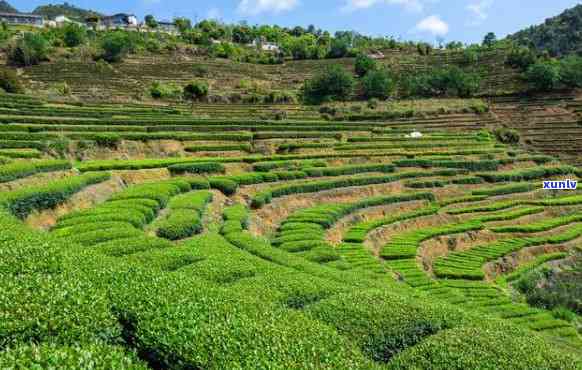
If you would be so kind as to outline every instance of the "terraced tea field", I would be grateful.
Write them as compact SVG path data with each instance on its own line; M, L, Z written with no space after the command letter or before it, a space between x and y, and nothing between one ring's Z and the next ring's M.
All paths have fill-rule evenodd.
M327 122L306 108L297 108L297 115L279 122L259 118L268 107L249 108L208 105L194 107L206 113L193 115L185 109L143 105L50 103L27 96L0 96L0 272L0 364L76 368L81 361L103 368L204 369L245 368L434 369L582 369L582 340L578 331L579 320L568 321L553 311L529 306L511 285L519 275L543 265L563 266L582 253L582 191L542 190L543 179L580 179L582 170L552 157L499 143L485 128L497 119L489 114L448 114L380 122ZM419 139L407 135L416 129L425 134Z

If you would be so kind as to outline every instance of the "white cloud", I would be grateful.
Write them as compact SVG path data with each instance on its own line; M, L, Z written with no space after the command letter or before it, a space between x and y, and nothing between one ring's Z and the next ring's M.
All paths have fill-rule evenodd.
M288 11L293 9L299 4L299 0L241 0L238 7L238 12L249 15L256 15L262 13L278 13Z
M417 12L421 12L424 8L423 3L419 0L345 0L345 5L340 9L345 12L351 12L363 9L367 9L376 5L384 4L393 5L401 5L406 9L410 11Z
M478 25L484 22L488 17L488 10L492 7L494 0L480 0L469 5L465 8L475 17L468 24L474 25Z
M445 22L437 15L433 15L425 18L419 22L416 26L414 30L421 32L426 32L430 33L435 36L443 36L447 34L449 30L449 25Z

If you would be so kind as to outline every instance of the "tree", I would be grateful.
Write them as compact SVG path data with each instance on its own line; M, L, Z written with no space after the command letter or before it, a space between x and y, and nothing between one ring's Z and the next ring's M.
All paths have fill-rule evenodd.
M108 34L102 39L101 43L101 47L103 50L102 59L110 63L120 62L125 56L131 48L131 41L125 32L113 32Z
M394 80L388 71L384 70L372 70L365 75L362 80L362 84L364 96L369 99L372 98L383 99L387 99L394 92L395 88L395 84Z
M366 54L361 53L356 57L355 66L355 71L358 76L361 77L365 76L368 72L376 69L377 68L377 64L375 60L366 55Z
M529 66L535 63L537 58L535 52L530 49L526 47L513 47L507 57L506 63L512 67L521 69L523 71L527 70Z
M22 67L34 65L48 59L49 45L48 41L39 33L26 32L22 37L9 47L8 54L8 62L13 65Z
M330 50L329 48L328 57L331 58L340 58L345 57L348 53L350 47L350 43L348 39L344 38L335 38L331 40Z
M82 27L76 24L71 23L66 25L64 29L63 38L64 42L67 47L76 47L84 43L86 39L87 34L85 28Z
M148 27L154 29L158 27L158 23L154 17L153 15L146 15L145 18L145 22Z
M306 103L311 104L319 104L326 101L346 100L352 95L354 86L354 80L352 75L339 65L331 65L324 70L318 73L311 79L305 82L303 88L303 96Z
M195 100L199 100L207 96L209 92L209 85L205 82L193 81L186 85L183 89L184 99L192 101L193 104Z
M490 48L493 47L497 41L497 38L495 34L496 33L490 32L488 33L487 33L483 40L482 46Z
M557 87L557 86L560 81L560 66L558 62L551 60L549 61L539 61L529 67L526 72L526 78L534 90L541 91L550 91Z
M582 57L576 56L569 56L561 61L561 66L560 70L561 76L561 81L566 85L570 87L575 87L579 88L582 87Z
M183 34L190 30L192 27L191 20L187 18L181 17L179 17L174 19L174 23L182 35Z

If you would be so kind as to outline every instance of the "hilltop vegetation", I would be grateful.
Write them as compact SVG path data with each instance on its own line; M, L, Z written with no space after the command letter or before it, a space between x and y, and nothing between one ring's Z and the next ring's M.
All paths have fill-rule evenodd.
M3 1L0 1L0 12L13 13L18 13L18 10L11 5L5 0L1 0Z
M62 4L51 4L39 6L34 9L32 13L38 15L40 15L48 19L53 19L58 16L63 15L71 19L84 22L88 18L94 16L98 16L100 17L104 15L95 11L83 9L75 6L66 2Z
M570 54L580 54L582 51L582 38L581 34L582 28L582 5L577 5L557 16L546 19L544 23L540 25L535 25L509 36L508 39L515 41L519 44L528 47L547 53L552 56L562 56Z

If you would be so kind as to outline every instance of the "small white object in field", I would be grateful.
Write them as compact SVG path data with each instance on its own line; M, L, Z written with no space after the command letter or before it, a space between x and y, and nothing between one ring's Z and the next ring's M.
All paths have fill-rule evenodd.
M414 138L419 138L423 137L423 134L422 133L418 131L416 131L412 132L409 136L408 134L407 137Z

